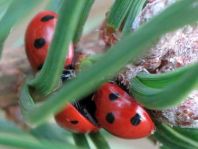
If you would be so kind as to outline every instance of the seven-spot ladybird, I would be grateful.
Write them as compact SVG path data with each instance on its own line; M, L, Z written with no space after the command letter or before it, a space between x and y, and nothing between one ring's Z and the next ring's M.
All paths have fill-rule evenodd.
M78 111L76 107L72 104L68 103L65 108L57 114L56 113L55 119L58 124L62 127L67 129L73 132L79 133L83 133L96 132L98 131L98 127L85 116ZM89 114L84 107L84 111L82 111L88 115L90 115Z
M96 118L99 124L108 131L113 134L117 136L122 138L133 139L145 137L149 135L153 132L155 128L154 124L151 119L147 112L131 97L123 90L117 85L113 83L104 83L97 91L94 97L94 99L96 106Z
M80 100L78 100L71 104L72 103L68 103L63 109L63 110L56 114L55 117L56 122L62 127L67 129L73 132L82 133L97 132L99 129L97 122L93 115L95 114L95 104L92 99L93 94L90 95Z
M47 53L48 49L53 37L53 35L55 31L55 27L57 22L57 18L58 16L55 12L51 11L42 11L35 16L30 23L27 28L25 36L25 46L27 55L31 65L34 70L39 70L41 69L47 55ZM72 44L70 44L66 60L65 65L71 65L72 63L74 52Z

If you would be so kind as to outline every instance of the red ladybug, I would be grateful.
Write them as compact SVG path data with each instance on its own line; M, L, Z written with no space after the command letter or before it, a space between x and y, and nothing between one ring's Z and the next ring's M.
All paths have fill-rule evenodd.
M98 131L98 127L90 121L83 115L77 110L75 106L69 103L62 111L57 114L56 113L55 119L58 124L62 127L68 129L73 132L79 133L83 133L96 132Z
M92 96L94 95L90 95L85 98L77 101L73 103L74 104L69 103L58 113L55 115L55 119L58 124L62 127L74 132L81 133L97 132L98 130L99 129L95 119L93 116L95 113L95 104L92 99ZM62 75L61 78L62 82L65 83L69 80L75 78L75 71L73 67L66 67L68 68L64 70Z
M40 70L45 60L49 46L52 40L55 29L56 24L58 15L55 12L51 11L42 11L35 16L30 23L27 28L25 36L25 46L27 55L31 65L34 70ZM65 65L71 65L73 60L74 52L72 44L70 44L68 54L66 60Z
M117 136L122 138L133 139L145 137L149 135L153 132L155 128L154 124L151 119L147 112L139 105L137 104L135 100L131 97L123 90L117 85L112 83L104 83L97 91L94 97L94 99L96 106L96 118L99 124L108 131L113 134Z

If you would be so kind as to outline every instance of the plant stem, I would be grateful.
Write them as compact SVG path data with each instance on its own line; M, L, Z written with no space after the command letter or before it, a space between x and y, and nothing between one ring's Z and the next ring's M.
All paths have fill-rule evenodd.
M79 134L73 133L72 136L73 134L73 138L75 142L75 144L79 147L81 147L85 149L90 149L90 147L86 137L84 134Z
M91 139L95 145L97 149L102 149L100 148L105 149L110 149L110 147L106 140L105 139L101 134L102 133L96 132L98 133L90 133L89 135Z

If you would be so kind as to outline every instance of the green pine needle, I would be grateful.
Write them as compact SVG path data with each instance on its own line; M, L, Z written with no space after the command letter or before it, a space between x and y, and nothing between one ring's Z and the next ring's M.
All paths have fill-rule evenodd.
M141 11L142 10L144 5L145 5L146 1L147 0L133 0L133 2L130 8L128 15L126 19L125 24L123 28L123 31L124 35L125 35L131 32L131 30L132 32L131 27L136 17Z
M33 8L34 8L39 5L42 1L40 0L30 0L32 1L24 0L12 0L4 15L0 21L0 56L1 56L4 45L4 43L8 36L12 28L15 24L23 19L27 15L32 12Z
M115 29L119 29L122 23L126 17L130 8L130 7L132 4L134 0L116 0L111 9L108 15L107 20L107 24Z
M198 148L198 129L190 128L184 128L174 127L170 127L164 124L159 124L161 123L156 122L157 131L156 132L154 135L158 140L167 146L171 149L194 149Z
M48 10L55 11L53 12L59 13L60 10L62 5L63 5L64 0L49 0L48 4L46 8Z
M55 139L52 140L48 139L39 139L35 137L29 133L19 128L14 124L8 121L2 120L0 120L0 144L5 145L16 148L21 149L52 149L56 148L63 149L79 149L79 148L67 142L59 141L58 141ZM51 131L53 133L49 134L53 136L55 132ZM41 128L40 131L42 131Z
M152 109L157 109L159 110L173 106L177 104L181 103L182 100L184 100L191 90L195 89L198 83L198 76L197 78L198 70L198 63L192 65L181 68L175 71L170 72L162 74L141 74L133 79L131 83L132 84L130 89L136 100L147 108Z
M83 32L84 26L85 24L90 11L95 0L87 0L86 5L84 5L83 12L81 14L80 19L78 24L77 29L75 32L75 34L73 40L74 44L77 44L78 43Z
M89 135L91 139L95 145L97 149L102 149L100 148L105 149L110 149L110 146L109 145L103 136L104 135L100 135L102 134L98 132L96 133L90 133Z
M81 147L86 149L90 149L90 147L86 137L85 134L81 134L73 133L74 143L75 141L76 146Z

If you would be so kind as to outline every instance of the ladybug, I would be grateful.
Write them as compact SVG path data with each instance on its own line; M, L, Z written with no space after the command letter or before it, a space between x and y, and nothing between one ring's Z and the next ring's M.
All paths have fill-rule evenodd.
M96 92L94 99L96 106L96 113L95 115L98 122L101 126L112 134L119 137L129 139L135 139L144 137L148 136L154 132L155 128L154 124L151 119L147 112L126 92L117 85L111 82L112 83L104 83Z
M92 109L93 110L95 109L93 105L90 105L94 102L88 102L90 101L90 97L88 97L85 99L79 100L73 103L68 103L60 112L55 115L55 119L58 124L62 127L76 133L85 133L96 132L99 130L98 125L96 121L92 115L90 114Z
M98 130L98 126L97 126L86 118L86 117L79 112L73 104L69 103L68 103L64 109L57 114L56 113L55 119L56 121L60 126L69 130L76 133L84 133L97 132ZM89 115L86 110L84 108L84 113L87 113L87 115Z
M92 96L92 94L85 98L78 100L73 103L69 103L59 112L55 115L55 119L58 124L62 127L67 129L73 132L80 133L86 133L93 132L97 132L99 128L95 118L93 116L95 112L95 104L92 99L93 94ZM61 78L62 82L65 83L66 83L66 81L73 79L75 76L75 72L73 67L72 66L68 66L63 72Z
M41 69L47 55L48 49L51 42L54 34L58 16L55 12L51 11L42 11L35 16L30 23L27 28L25 36L25 47L27 56L33 69L36 70L36 71ZM74 55L74 50L72 44L70 44L67 56L65 63L65 67L67 65L71 65Z

